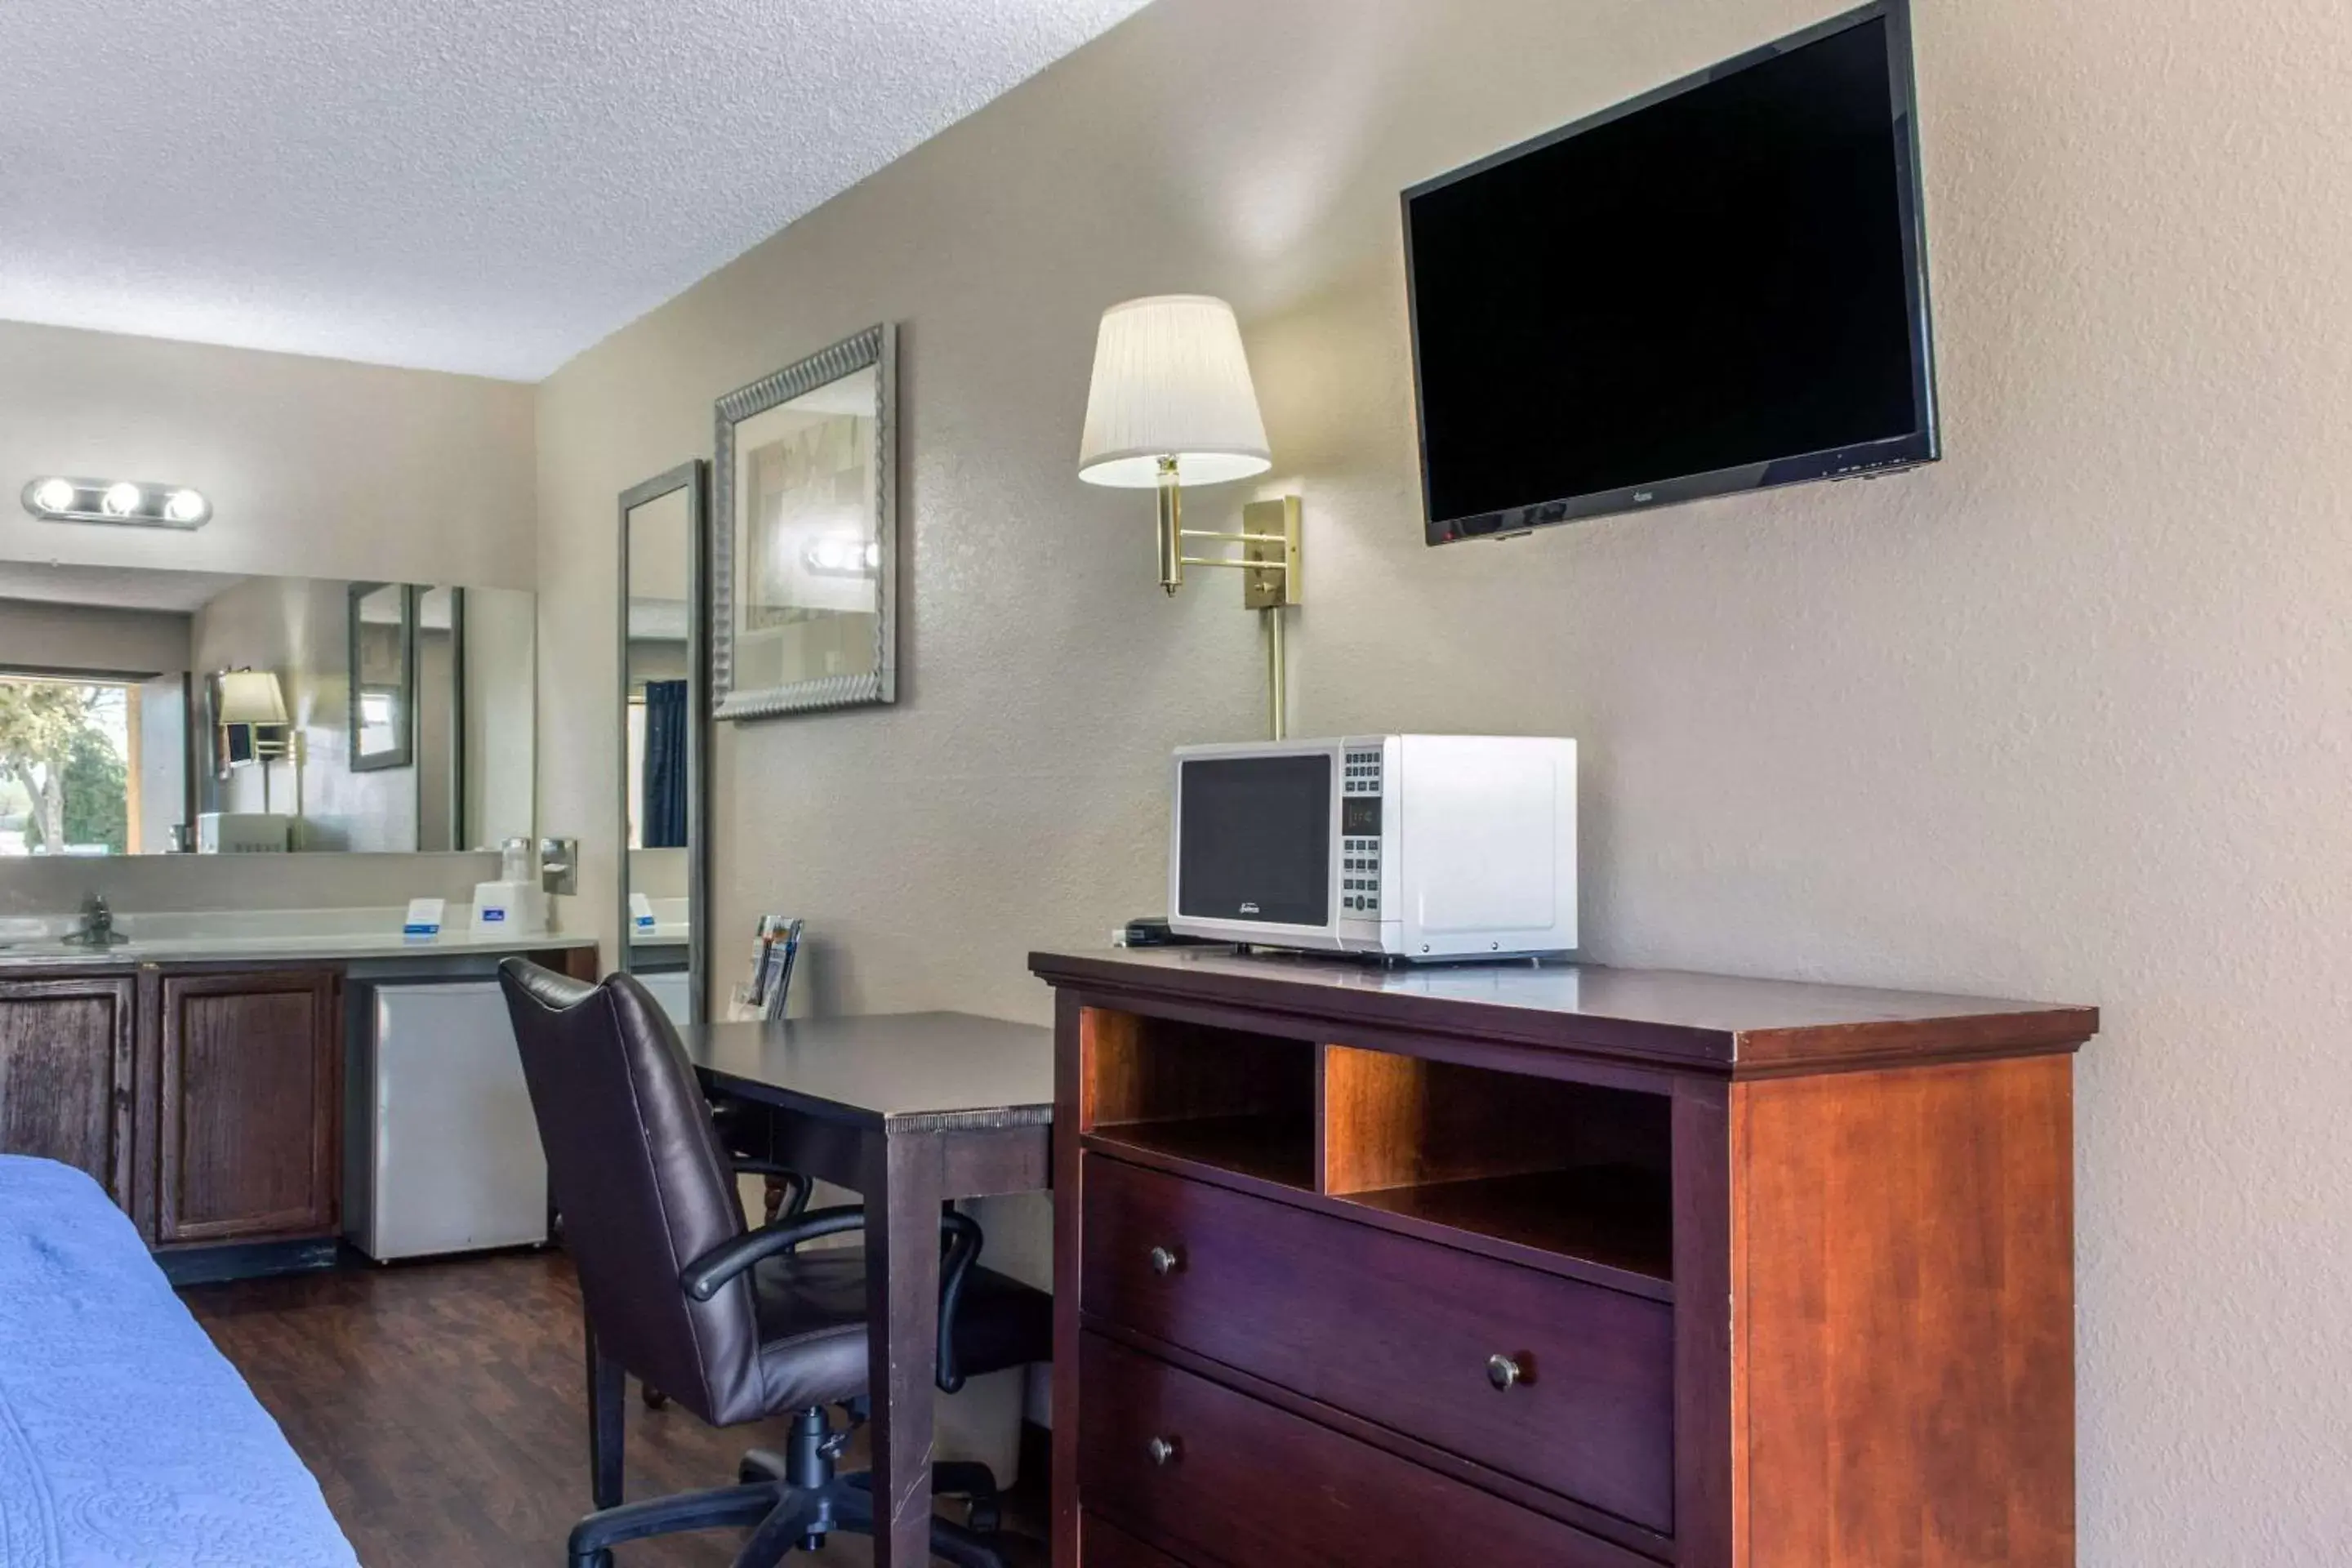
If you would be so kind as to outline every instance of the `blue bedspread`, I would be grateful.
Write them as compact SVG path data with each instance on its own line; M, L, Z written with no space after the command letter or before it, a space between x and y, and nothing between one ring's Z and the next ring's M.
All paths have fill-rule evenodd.
M356 1558L327 1510L316 1482L238 1375L173 1294L130 1222L86 1174L50 1161L0 1155L0 1568L356 1568Z

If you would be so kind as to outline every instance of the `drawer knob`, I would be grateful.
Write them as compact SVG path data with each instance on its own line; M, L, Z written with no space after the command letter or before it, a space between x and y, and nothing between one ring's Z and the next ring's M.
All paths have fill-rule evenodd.
M1168 1438L1155 1436L1148 1440L1146 1447L1147 1455L1155 1466L1165 1467L1174 1460L1178 1451L1175 1444Z
M1486 1366L1487 1380L1496 1391L1507 1391L1524 1380L1525 1373L1519 1363L1511 1357L1500 1353L1491 1356Z
M1154 1246L1149 1255L1150 1265L1154 1274L1164 1278L1173 1273L1181 1266L1181 1258L1177 1252L1164 1246Z

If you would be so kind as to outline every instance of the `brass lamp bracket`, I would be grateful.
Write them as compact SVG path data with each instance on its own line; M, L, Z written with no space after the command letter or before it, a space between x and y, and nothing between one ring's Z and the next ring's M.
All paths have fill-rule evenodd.
M1301 532L1301 500L1291 496L1245 504L1243 528L1240 531L1178 531L1181 540L1238 544L1239 554L1181 558L1181 565L1238 568L1244 572L1244 608L1273 609L1302 603Z

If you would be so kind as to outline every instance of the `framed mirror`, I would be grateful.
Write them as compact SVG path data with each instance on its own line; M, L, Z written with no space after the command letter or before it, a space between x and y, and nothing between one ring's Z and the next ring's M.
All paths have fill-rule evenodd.
M677 1023L699 1022L708 1005L706 923L708 864L706 756L709 704L706 678L705 464L694 460L629 489L619 500L621 607L620 645L624 851L619 965L638 975Z
M712 679L716 717L735 720L896 700L896 562L895 327L885 322L721 398L717 406L717 504L713 535Z
M350 682L349 769L355 773L410 767L415 762L415 633L419 595L413 584L353 583L348 592L348 636Z
M0 560L0 710L33 707L47 720L37 735L11 734L0 712L0 889L11 858L34 855L152 856L176 853L426 853L496 849L505 837L535 836L537 602L530 591L450 583L412 584L411 767L375 763L352 769L352 581ZM359 647L382 660L366 683L386 691L379 717L397 721L397 590L367 581Z

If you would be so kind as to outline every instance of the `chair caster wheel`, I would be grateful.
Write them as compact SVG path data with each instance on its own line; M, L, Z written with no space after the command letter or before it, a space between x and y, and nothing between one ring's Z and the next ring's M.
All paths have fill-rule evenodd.
M998 1533L1003 1528L1002 1509L995 1500L975 1499L970 1503L967 1515L967 1525L975 1533L988 1535Z
M664 1408L668 1403L667 1395L649 1384L641 1384L641 1399L646 1409L656 1411Z

